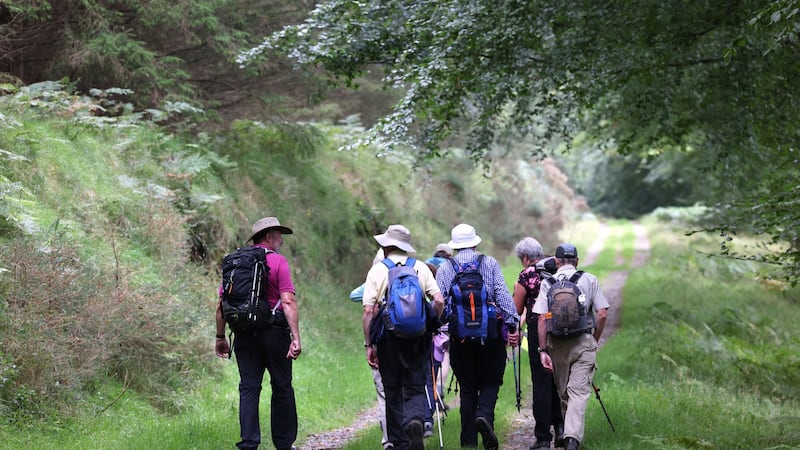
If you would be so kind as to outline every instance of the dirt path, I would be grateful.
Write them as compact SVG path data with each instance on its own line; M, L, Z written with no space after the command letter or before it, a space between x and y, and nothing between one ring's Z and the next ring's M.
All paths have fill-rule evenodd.
M527 391L524 396L523 405L527 405L527 409L523 409L520 413L515 414L511 420L510 430L501 440L503 450L526 450L535 442L534 429L535 424L530 406L532 393ZM620 316L622 304L622 289L628 276L628 271L612 272L607 278L601 281L601 287L610 304L605 330L598 345L602 346L616 332L620 325ZM650 246L644 226L635 223L634 228L635 237L634 248L635 252L630 264L631 268L639 267L647 261L650 251ZM604 247L604 243L610 232L609 228L604 226L595 242L590 247L585 257L580 258L581 266L587 266L594 262L597 256ZM626 261L622 256L617 255L617 265L625 265Z
M298 449L305 450L333 450L342 448L361 431L371 426L378 425L380 412L376 403L376 405L362 412L351 425L337 429L315 434L311 434L307 440L302 444L298 445ZM379 442L377 442L375 448L380 448Z
M300 450L330 450L341 449L361 431L378 423L379 412L377 405L364 411L348 426L337 429L310 435L305 442L298 444ZM534 422L530 407L532 392L524 394L523 404L529 406L511 419L511 429L501 440L501 447L505 450L526 450L534 443L533 432ZM602 284L602 288L611 305L605 330L600 342L601 346L614 334L620 325L620 312L622 303L621 292L628 275L628 271L612 272ZM630 265L633 268L643 265L649 256L650 247L644 227L636 223L634 227L635 237L635 253ZM583 266L591 265L605 246L605 242L612 230L603 224L597 238L589 248L586 254L580 261ZM619 265L624 265L626 261L619 255L616 260Z

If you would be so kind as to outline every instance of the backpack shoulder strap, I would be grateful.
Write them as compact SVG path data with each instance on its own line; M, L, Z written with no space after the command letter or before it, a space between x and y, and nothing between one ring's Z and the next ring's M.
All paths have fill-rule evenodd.
M545 281L546 279L550 285L550 287L554 286L557 282L557 280L551 275L549 275L545 277Z
M382 260L382 262L386 267L390 269L396 266L396 265L392 260L387 257Z
M484 255L485 254L479 254L476 261L476 271L479 271Z
M412 257L408 257L405 262L405 266L413 268L414 267L416 263L416 259Z
M579 270L580 271L576 271L570 278L569 281L573 283L578 283L576 282L580 279L584 272Z

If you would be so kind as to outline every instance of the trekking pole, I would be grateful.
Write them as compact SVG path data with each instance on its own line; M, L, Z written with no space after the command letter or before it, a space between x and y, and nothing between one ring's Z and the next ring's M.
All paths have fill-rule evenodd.
M592 387L595 393L595 395L600 404L603 411L611 428L613 433L615 434L616 433L615 428L609 416L605 406L599 394L600 389L592 382Z
M446 406L442 397L444 394L444 389L443 376L441 366L439 369L439 385L437 386L435 382L436 378L435 376L436 372L432 367L432 372L434 376L435 398L437 401L445 418L447 418L447 410Z
M517 391L517 407L519 412L520 408L521 398L521 372L522 362L521 343L517 347L518 356L517 377L519 381ZM521 335L520 338L521 340Z
M444 449L443 445L442 422L441 414L439 406L439 400L435 397L438 397L438 391L434 389L435 405L438 425L439 437L439 449L442 450Z
M521 409L521 397L520 378L521 378L519 369L521 366L521 360L519 366L517 363L517 354L519 351L519 346L512 346L511 350L512 354L513 368L514 372L516 395L516 406L519 413Z
M443 450L443 445L442 426L441 415L439 405L439 399L438 390L435 383L436 380L433 361L433 355L431 352L431 361L430 368L432 380L431 386L433 387L433 398L434 406L437 418L438 427L439 433L439 438L440 450ZM426 393L426 397L428 394L427 385L425 389ZM430 397L429 400L429 405L430 403Z

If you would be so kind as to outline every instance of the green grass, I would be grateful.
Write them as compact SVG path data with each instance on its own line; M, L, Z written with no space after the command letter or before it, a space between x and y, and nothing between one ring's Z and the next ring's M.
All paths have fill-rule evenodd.
M796 290L780 291L765 287L753 279L754 272L745 273L741 263L698 256L714 241L701 237L689 239L676 234L664 226L651 223L649 235L654 251L647 266L632 271L624 290L622 327L599 353L596 381L617 430L616 436L612 433L596 401L591 403L587 415L587 445L593 449L653 448L659 449L711 448L800 448L798 404L800 397L798 374L800 343L796 333L786 325L800 320Z

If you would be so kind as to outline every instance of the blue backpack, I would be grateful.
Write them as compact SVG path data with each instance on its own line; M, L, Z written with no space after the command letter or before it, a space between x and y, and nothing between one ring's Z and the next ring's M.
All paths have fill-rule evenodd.
M456 273L450 292L452 304L449 332L457 339L463 342L475 341L483 342L486 338L498 338L497 329L498 325L496 307L489 299L488 293L479 269L484 255L479 255L477 260L458 265L454 260L450 260Z
M382 314L385 329L396 337L405 338L413 338L422 336L425 332L427 327L426 300L414 267L416 260L409 257L403 265L398 265L388 258L381 261L389 268L388 283L388 289Z

